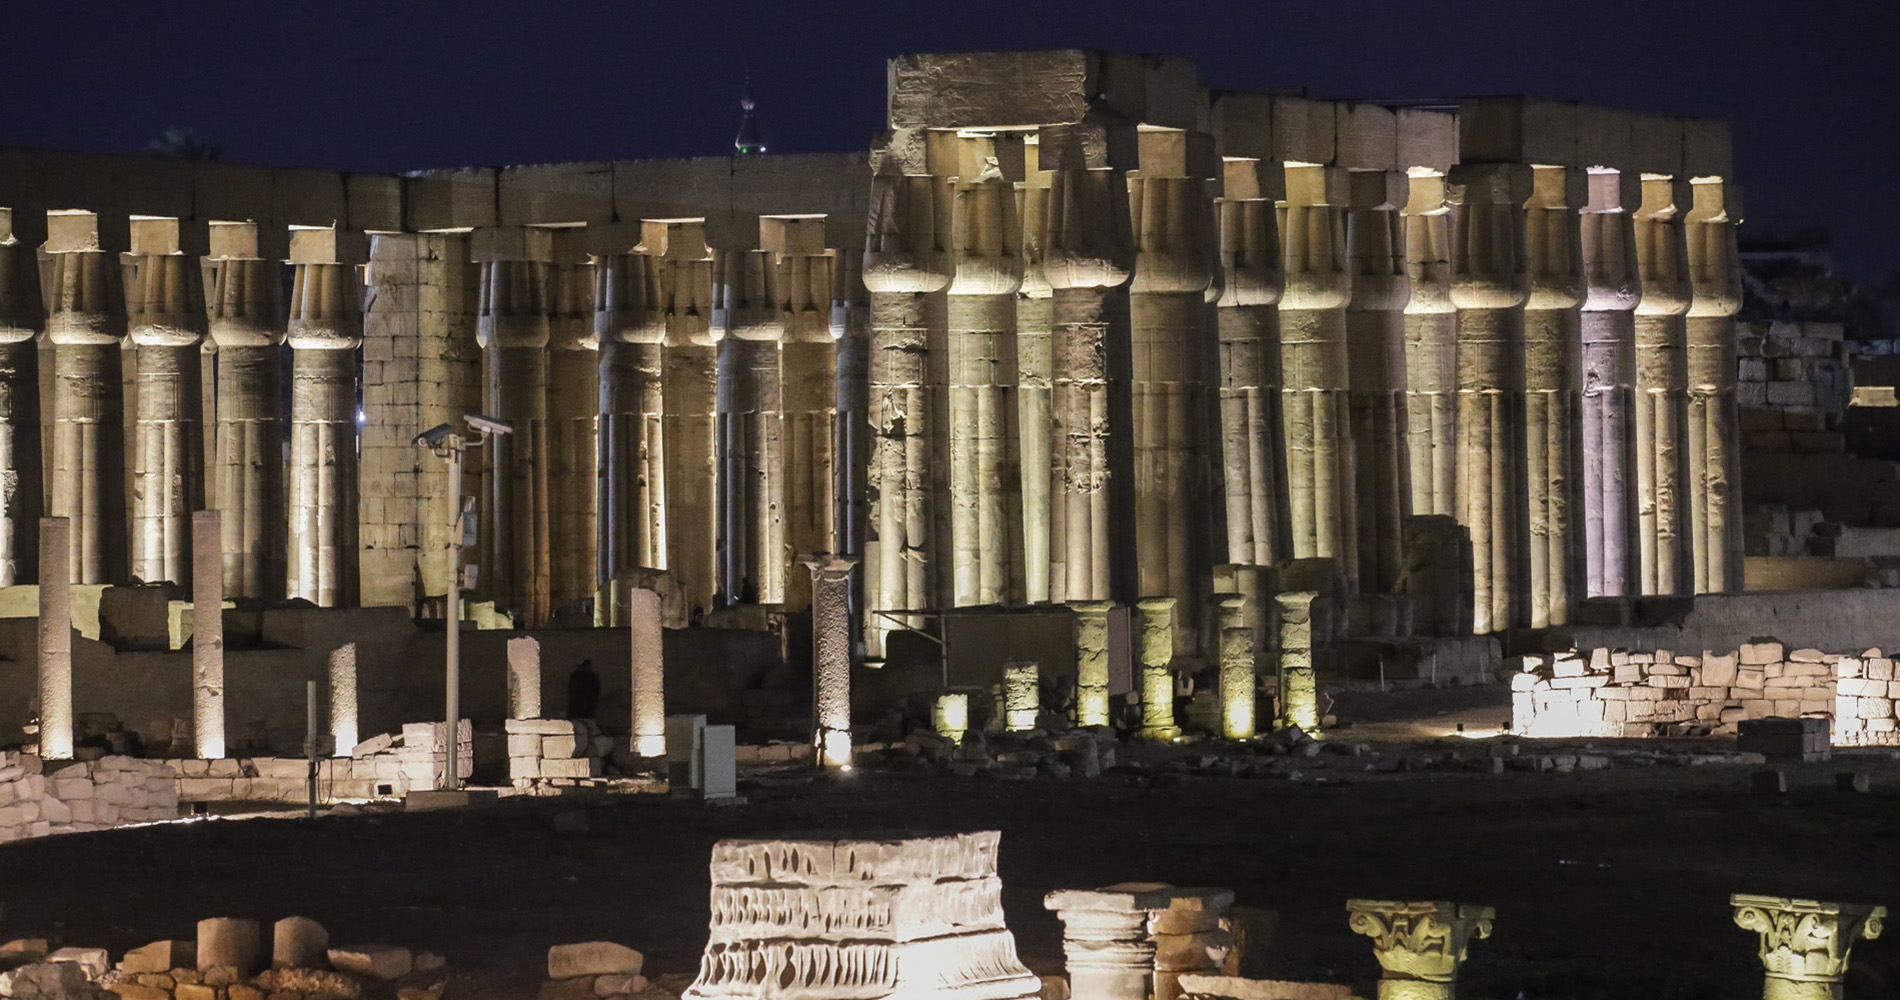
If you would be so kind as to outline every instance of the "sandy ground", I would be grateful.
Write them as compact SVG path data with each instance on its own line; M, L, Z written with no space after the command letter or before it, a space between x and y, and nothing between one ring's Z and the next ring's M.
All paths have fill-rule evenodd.
M204 821L14 843L0 847L0 934L125 949L159 937L187 937L198 917L307 915L327 924L337 942L384 941L447 954L462 998L531 997L549 944L604 937L645 950L652 973L692 973L706 934L708 848L722 836L859 835L1000 828L1006 913L1027 965L1041 973L1061 971L1059 924L1040 904L1047 890L1138 880L1233 887L1241 902L1281 914L1268 963L1274 976L1357 983L1368 997L1377 972L1368 943L1345 927L1347 897L1442 898L1497 907L1496 936L1473 945L1461 998L1732 998L1760 995L1756 937L1731 925L1727 895L1740 891L1900 905L1900 762L1873 754L1789 769L1791 793L1782 799L1751 793L1751 766L1617 768L1577 773L1329 772L1323 781L1107 775L1094 781L1015 781L859 772L841 779L754 784L744 806L713 808L649 797L600 801L516 800L469 812ZM1859 945L1848 998L1900 997L1900 935ZM1836 792L1835 773L1869 770L1872 794ZM584 809L586 832L560 832L571 825ZM1439 744L1483 753L1481 741Z

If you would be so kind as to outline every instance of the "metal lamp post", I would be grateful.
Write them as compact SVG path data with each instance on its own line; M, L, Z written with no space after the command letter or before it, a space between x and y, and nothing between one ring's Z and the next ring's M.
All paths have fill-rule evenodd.
M445 422L417 436L413 442L447 461L449 478L448 493L453 506L449 550L449 575L445 612L445 739L447 760L441 787L448 790L459 789L460 643L459 633L462 566L461 549L471 543L472 527L462 493L463 454L471 441ZM479 415L466 415L465 419L473 432L473 443L479 446L492 434L499 435L512 433L512 426L507 422Z

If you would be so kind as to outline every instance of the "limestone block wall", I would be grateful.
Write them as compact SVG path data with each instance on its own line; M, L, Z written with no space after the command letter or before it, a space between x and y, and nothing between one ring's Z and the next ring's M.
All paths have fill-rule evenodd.
M384 733L358 744L348 756L318 759L318 800L324 803L405 796L410 790L437 788L447 759L442 738L444 723L406 724L400 733ZM305 758L260 756L209 760L184 759L167 762L177 775L178 799L189 802L222 802L226 801L304 803L308 796L308 762ZM471 776L473 763L473 735L467 719L460 726L460 775L465 781Z
M164 762L109 755L94 761L46 762L34 754L0 751L0 842L60 833L90 831L176 818L179 799L178 772Z
M1668 650L1640 651L1602 648L1523 658L1520 672L1513 677L1513 733L1536 737L1638 737L1696 733L1733 734L1743 720L1779 717L1828 718L1832 723L1832 740L1835 746L1900 745L1900 722L1895 719L1895 699L1900 699L1900 680L1895 679L1894 660L1875 647L1847 655L1806 648L1789 651L1778 641L1747 643L1730 653L1678 654Z
M508 775L516 788L528 788L602 776L605 760L615 743L591 720L543 719L510 719L505 721L508 750Z

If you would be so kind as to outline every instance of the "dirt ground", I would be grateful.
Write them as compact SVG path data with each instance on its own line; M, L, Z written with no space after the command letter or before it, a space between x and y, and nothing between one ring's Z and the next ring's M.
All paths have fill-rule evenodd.
M307 915L328 925L335 940L397 943L448 955L460 998L532 997L549 944L604 937L644 950L652 974L694 972L707 927L707 851L721 837L1001 829L1005 911L1027 965L1041 974L1061 971L1059 924L1040 904L1047 890L1138 880L1233 887L1241 903L1276 910L1281 917L1268 962L1275 977L1357 983L1368 997L1377 972L1368 943L1346 929L1347 897L1440 898L1497 907L1496 935L1473 945L1459 994L1468 998L1730 998L1760 995L1756 936L1732 926L1727 895L1740 891L1873 903L1900 904L1900 762L1870 754L1793 768L1785 799L1750 793L1751 766L1619 768L1575 773L1332 772L1323 781L1106 775L1093 781L1021 781L871 773L746 789L747 805L713 808L649 797L599 801L515 800L468 812L209 821L49 838L0 846L0 934L123 949L162 937L188 937L198 917ZM1900 943L1889 937L1856 947L1849 998L1900 997ZM1833 775L1852 768L1873 774L1871 794L1837 793ZM586 832L561 832L570 827L584 808Z

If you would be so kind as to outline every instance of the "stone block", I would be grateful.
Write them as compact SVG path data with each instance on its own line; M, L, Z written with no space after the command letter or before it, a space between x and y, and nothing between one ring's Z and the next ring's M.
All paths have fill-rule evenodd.
M615 997L628 996L648 989L649 981L642 975L611 974L596 977L594 981L594 995L603 999Z
M550 736L542 738L541 756L551 759L565 759L584 755L586 744L577 735L566 735L564 736Z
M66 947L53 952L47 957L50 962L67 962L77 965L84 973L87 980L96 981L112 966L107 951L102 948Z
M199 921L197 927L196 968L202 971L215 967L232 967L248 973L257 971L261 964L261 941L259 924L253 920L230 918L211 918Z
M614 942L595 941L552 946L548 953L548 976L552 979L570 979L592 975L639 975L643 970L643 957L640 952Z
M397 946L378 944L365 944L345 947L329 948L327 954L330 965L337 970L369 978L390 981L406 975L413 969L413 956L409 949Z
M329 936L327 931L320 923L303 917L294 916L281 919L274 925L272 963L274 967L323 968L327 963Z
M1784 659L1784 648L1780 643L1774 642L1744 644L1738 652L1740 664L1744 666L1763 666L1780 662Z
M1720 656L1712 654L1704 654L1699 673L1699 680L1702 685L1713 687L1725 687L1734 685L1737 677L1737 658L1732 655Z

